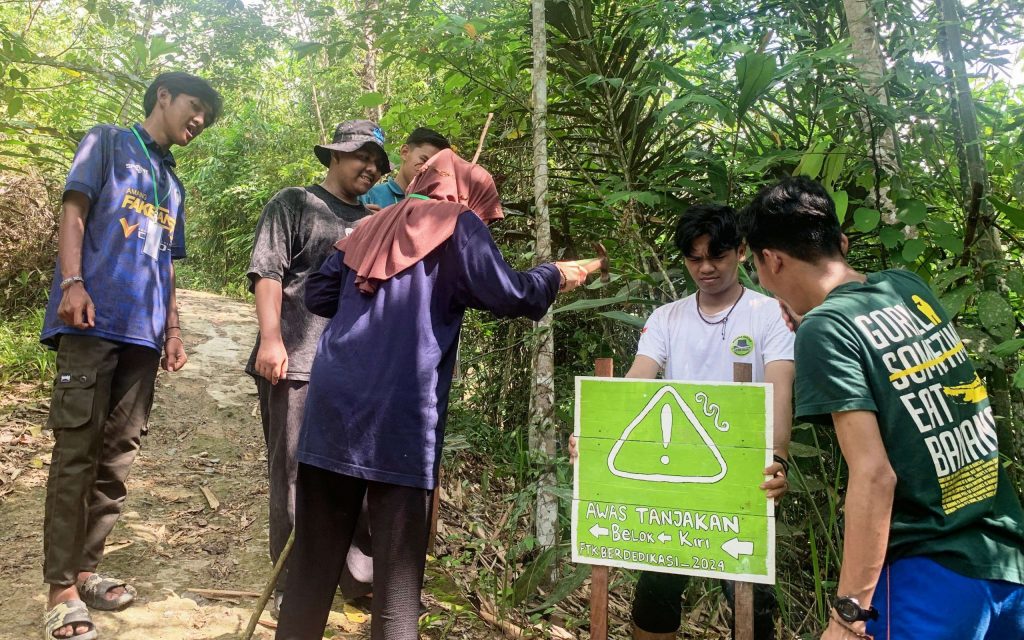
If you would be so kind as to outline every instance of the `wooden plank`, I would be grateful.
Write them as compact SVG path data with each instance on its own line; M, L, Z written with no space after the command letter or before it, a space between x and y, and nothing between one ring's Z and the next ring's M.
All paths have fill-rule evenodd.
M433 491L432 500L431 522L427 548L427 555L434 555L438 528L439 511L440 505L441 480L439 472L438 482Z
M609 571L608 567L594 565L591 572L590 607L590 640L608 640L608 603ZM614 363L612 358L597 358L595 362L595 376L606 377L614 377Z
M676 508L680 504L706 504L709 499L720 498L712 503L720 510L727 504L732 513L764 514L766 510L766 499L763 491L757 487L763 480L763 469L772 457L766 448L758 449L724 447L716 449L722 460L717 460L705 445L647 443L637 441L629 443L616 460L616 468L621 472L654 472L667 474L668 481L646 483L631 496L624 498L614 482L608 482L606 476L596 480L589 475L578 491L578 499L606 502L618 502L655 507ZM608 460L616 442L599 438L578 437L577 444L580 459L589 462L593 459ZM641 460L662 460L660 467L642 466ZM678 476L694 476L692 480L672 482ZM729 472L719 479L713 477L725 473L726 468Z
M753 584L748 582L735 582L734 619L735 623L734 640L754 640L754 617L753 594ZM746 363L734 362L734 382L752 382L752 364Z
M220 504L219 500L213 492L212 490L205 486L200 486L201 491L207 500L210 507L213 511L218 511Z
M232 598L251 597L258 598L261 594L258 592L238 590L206 589L204 588L189 588L185 591L209 598Z

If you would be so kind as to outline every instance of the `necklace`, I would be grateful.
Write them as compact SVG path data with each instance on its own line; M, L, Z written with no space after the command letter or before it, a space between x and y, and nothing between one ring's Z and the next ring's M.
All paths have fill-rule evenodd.
M726 330L727 322L732 313L745 292L745 287L741 287L741 292L726 314L721 320L711 321L704 317L704 316L700 309L700 291L698 290L696 297L696 306L698 315L703 322L708 325L722 325L721 338L724 341L726 337Z

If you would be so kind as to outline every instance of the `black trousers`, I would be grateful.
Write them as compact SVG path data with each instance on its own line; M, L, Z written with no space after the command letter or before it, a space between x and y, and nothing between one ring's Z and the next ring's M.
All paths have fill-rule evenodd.
M682 612L682 594L690 578L686 576L666 573L642 572L635 589L632 614L634 624L641 629L653 633L671 633L679 629ZM754 584L754 640L775 640L774 616L777 606L774 585ZM721 581L730 607L734 607L734 592L730 581ZM733 633L735 635L734 617L730 622Z
M275 386L262 377L256 377L260 411L267 450L269 486L269 536L271 561L276 563L289 538L294 524L297 465L296 455L308 388L307 381L280 380ZM372 579L372 561L370 557L370 530L364 508L356 532L339 585L345 598L352 599L370 592ZM278 586L281 590L287 582L288 562L280 575Z
M365 495L370 519L374 582L372 604L371 639L376 640L418 640L418 622L420 594L424 571L432 491L365 480L343 475L300 463L297 479L294 546L288 560L289 572L276 636L277 640L321 640L334 596L353 538Z

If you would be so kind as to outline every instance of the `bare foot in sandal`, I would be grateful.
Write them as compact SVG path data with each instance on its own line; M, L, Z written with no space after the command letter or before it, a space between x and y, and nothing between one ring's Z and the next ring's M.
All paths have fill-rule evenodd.
M130 604L134 599L137 592L128 583L118 579L105 577L93 572L79 572L78 577L77 588L81 598L90 608L105 610L118 610Z
M72 622L50 631L49 635L54 638L72 638L76 639L86 637L96 638L94 625L89 621L76 619ZM55 608L58 604L79 601L79 595L75 585L64 586L60 585L49 585L47 621Z

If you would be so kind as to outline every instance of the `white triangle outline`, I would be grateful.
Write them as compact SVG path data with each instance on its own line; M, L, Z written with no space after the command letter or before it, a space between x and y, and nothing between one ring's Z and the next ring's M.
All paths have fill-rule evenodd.
M727 473L727 465L718 448L696 416L675 389L670 386L666 386L658 391L636 418L629 424L610 451L607 461L609 471L617 477L654 482L711 484L719 481L724 478ZM645 474L635 473L619 470L615 464L615 460L622 446L628 439L630 434L648 415L666 394L671 394L690 423L719 463L720 471L712 476L682 476L663 474Z

